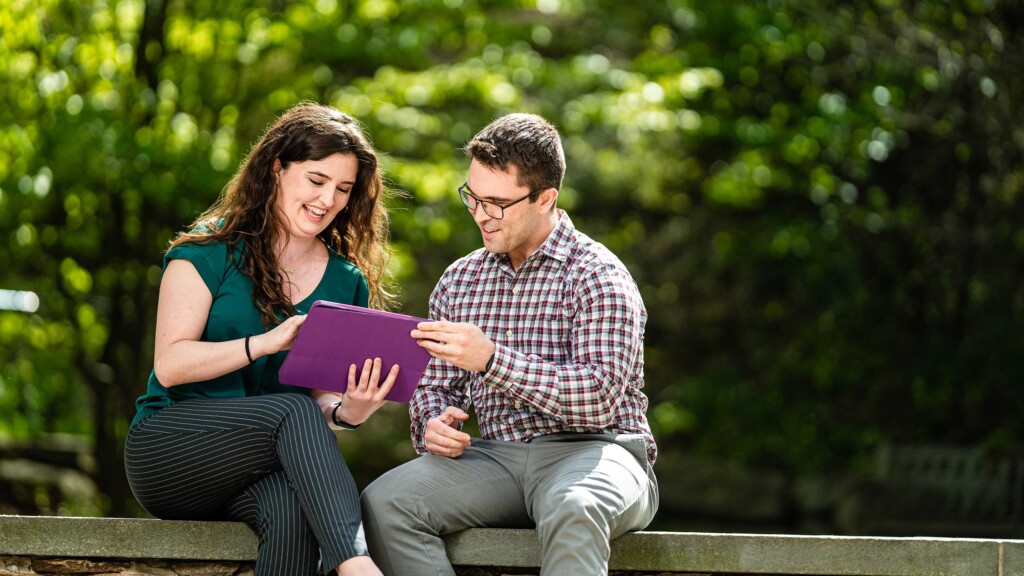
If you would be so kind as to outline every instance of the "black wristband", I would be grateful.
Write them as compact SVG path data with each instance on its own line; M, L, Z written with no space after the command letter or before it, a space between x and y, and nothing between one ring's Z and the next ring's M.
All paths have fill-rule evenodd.
M337 415L337 410L341 407L342 401L338 400L334 405L331 418L334 425L346 430L354 430L358 428L361 424L356 424L354 425L339 419Z
M489 371L491 368L493 364L496 354L496 350L491 356L488 361L485 368L485 372Z
M247 334L244 343L245 351L249 364L253 364L254 360L250 352L250 342L251 334Z

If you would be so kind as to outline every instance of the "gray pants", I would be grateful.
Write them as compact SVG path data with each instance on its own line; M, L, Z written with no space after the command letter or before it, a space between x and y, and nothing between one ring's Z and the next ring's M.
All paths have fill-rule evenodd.
M478 439L457 459L426 454L382 475L364 491L362 498L366 535L372 557L387 576L454 575L440 536L473 527L536 528L541 547L543 575L598 575L607 573L611 539L650 524L658 505L658 483L647 460L644 440L641 436L564 434L541 437L527 444Z
M193 399L171 405L137 423L127 434L125 461L129 483L140 504L157 517L168 519L232 519L244 521L258 534L259 542L255 573L259 576L316 575L321 558L326 572L352 556L368 554L360 522L359 493L317 404L308 396L286 393L240 399Z

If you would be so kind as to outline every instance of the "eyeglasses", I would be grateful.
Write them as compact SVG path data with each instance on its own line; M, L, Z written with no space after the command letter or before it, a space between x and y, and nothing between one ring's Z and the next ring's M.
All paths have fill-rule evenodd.
M539 188L520 198L504 205L488 200L483 200L477 197L468 186L468 181L458 188L458 192L463 203L470 212L475 212L478 205L482 207L485 214L490 217L496 219L502 219L504 215L504 210L529 198L535 195L545 188Z

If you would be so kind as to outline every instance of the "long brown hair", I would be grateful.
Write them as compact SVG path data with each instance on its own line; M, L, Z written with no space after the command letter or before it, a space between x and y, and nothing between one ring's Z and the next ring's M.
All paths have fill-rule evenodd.
M336 153L355 155L358 162L358 172L347 206L319 236L328 247L351 261L362 270L368 282L370 307L387 309L393 302L387 265L389 255L389 220L383 200L389 193L383 184L376 154L368 139L352 117L331 107L304 101L285 112L268 128L214 204L198 217L188 231L180 233L171 244L225 242L233 259L253 281L253 302L259 310L264 325L269 328L296 312L285 292L274 248L285 229L276 209L278 196L273 175L274 160L280 160L282 167L308 160L320 160ZM244 244L244 256L236 258L234 253Z

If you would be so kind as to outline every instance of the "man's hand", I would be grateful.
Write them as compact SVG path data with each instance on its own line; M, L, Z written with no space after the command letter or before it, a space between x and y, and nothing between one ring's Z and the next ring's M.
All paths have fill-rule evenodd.
M495 353L496 345L476 325L468 323L456 323L444 320L436 322L420 322L415 330L411 331L411 336L417 339L417 343L435 357L446 361L462 369L476 371L484 371L490 358Z
M468 414L456 407L448 406L441 415L431 419L427 423L424 438L424 443L427 450L434 455L456 458L462 454L466 447L470 446L470 435L457 430L457 421L464 421L468 419Z

